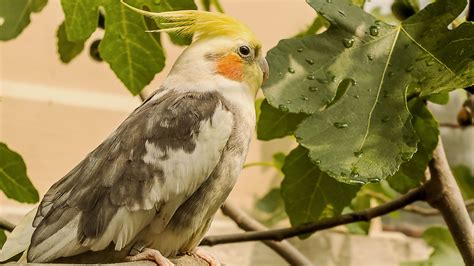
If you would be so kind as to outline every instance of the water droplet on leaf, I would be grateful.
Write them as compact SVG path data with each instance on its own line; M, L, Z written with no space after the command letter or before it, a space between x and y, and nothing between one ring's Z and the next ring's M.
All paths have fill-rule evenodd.
M406 153L402 153L401 156L402 160L407 161L408 161L412 158L412 154L408 152L404 152Z
M343 40L343 45L347 48L348 48L352 47L354 43L354 39L352 38L347 38Z
M433 60L429 60L427 61L426 62L426 66L431 66L435 64L435 61Z
M370 54L368 55L367 56L369 60L373 60L374 58L374 56Z
M381 181L381 179L376 177L374 178L369 178L368 181L372 183L377 183Z
M363 154L363 151L356 151L355 153L354 151L354 156L358 158L361 158Z
M347 128L348 126L348 124L347 123L339 122L335 122L334 125L335 127L340 129Z
M359 95L354 95L353 97L357 99L361 98L360 97Z
M370 35L374 36L378 36L379 32L379 27L377 26L371 26L369 29Z
M341 10L338 10L338 12L341 16L345 17L345 13Z
M280 104L279 107L280 110L284 112L288 112L289 110L289 109L286 105L282 104Z
M309 99L307 96L303 95L301 95L300 98L301 99L305 101L308 101Z
M300 53L304 51L304 49L303 48L299 48L298 47L297 52L301 52Z
M394 75L394 72L390 72L392 71L388 72L388 76L391 77Z
M294 74L295 72L295 70L293 68L289 67L288 70L289 73Z
M310 80L314 80L315 78L315 76L311 74L307 76L307 79Z
M360 180L349 180L349 183L352 184L357 185L361 185L365 184L365 182Z
M291 100L287 100L286 102L287 104L291 104L293 102Z
M318 82L322 84L327 84L328 82L328 80L324 79L317 79Z
M313 92L318 91L318 88L314 86L310 86L309 89L309 91Z
M359 172L358 174L357 170L354 169L354 171L353 169L350 175L351 178L355 178L359 177Z
M304 60L309 64L312 65L314 64L314 60L308 58Z

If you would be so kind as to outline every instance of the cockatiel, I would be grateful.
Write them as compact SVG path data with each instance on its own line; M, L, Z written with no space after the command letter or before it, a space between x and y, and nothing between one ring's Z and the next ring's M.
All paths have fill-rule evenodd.
M99 263L129 260L152 260L161 265L172 264L167 258L184 253L194 253L212 264L217 261L197 247L207 231L215 214L230 193L242 168L256 120L254 106L256 93L268 75L268 66L262 52L261 44L247 26L226 15L200 11L182 11L154 13L144 11L128 6L136 11L157 20L162 31L194 36L194 42L183 51L159 89L129 116L110 136L64 177L52 186L45 195L38 208L27 214L9 237L0 254L0 261L4 261L24 251L23 256L29 262L52 262Z

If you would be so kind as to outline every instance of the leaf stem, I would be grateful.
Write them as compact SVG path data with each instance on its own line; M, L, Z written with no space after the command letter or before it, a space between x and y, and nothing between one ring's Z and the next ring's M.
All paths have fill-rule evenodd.
M250 163L244 164L243 169L249 168L252 167L260 166L265 167L276 167L276 165L274 163L270 162L254 162Z

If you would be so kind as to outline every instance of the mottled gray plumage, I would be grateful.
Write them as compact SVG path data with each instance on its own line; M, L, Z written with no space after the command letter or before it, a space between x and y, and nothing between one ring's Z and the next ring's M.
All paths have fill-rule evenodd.
M40 255L34 250L44 241L63 228L79 214L80 218L77 227L77 239L81 245L87 246L89 242L102 237L120 208L125 208L133 214L142 210L156 210L153 220L161 219L170 221L155 233L159 234L171 230L183 230L190 227L189 223L195 223L194 218L206 217L204 221L196 221L206 226L194 234L198 239L184 241L182 250L197 244L193 242L200 240L218 206L209 207L209 200L223 202L234 184L235 180L222 181L222 176L233 170L227 167L241 167L243 159L224 166L222 157L204 181L196 190L183 197L181 202L170 204L165 200L150 203L150 195L157 182L164 183L175 177L165 175L164 170L160 163L147 163L144 158L148 155L146 145L154 145L160 152L159 160L166 161L171 153L181 150L189 154L194 152L203 122L210 121L212 126L212 118L218 108L230 113L234 119L232 131L221 154L238 153L243 158L247 150L251 128L247 125L240 125L236 122L241 116L230 103L217 92L181 92L158 90L120 125L117 130L92 152L77 166L49 189L39 207L33 224L35 228L28 253L28 261L36 261ZM152 242L148 237L151 224L147 224L132 241ZM81 247L68 254L75 255L88 252L88 248ZM235 128L247 128L243 138L236 134ZM127 243L126 247L130 249L133 243ZM219 195L208 191L217 190Z

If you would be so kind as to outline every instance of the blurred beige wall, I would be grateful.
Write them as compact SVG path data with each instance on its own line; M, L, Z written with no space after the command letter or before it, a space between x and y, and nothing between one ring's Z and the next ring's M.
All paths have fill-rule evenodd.
M98 63L90 59L87 49L69 64L65 65L60 62L56 50L56 31L63 18L59 0L51 0L42 12L32 16L32 23L17 39L0 43L0 140L22 155L27 165L30 178L42 196L54 182L63 176L115 129L120 123L140 102L138 98L133 98L111 71L107 63ZM262 40L266 49L273 47L279 40L293 35L310 23L314 16L312 9L302 0L222 0L223 6L227 13L248 24ZM269 169L251 168L243 171L239 181L231 196L232 200L250 208L255 197L265 192L274 173ZM253 140L247 162L269 160L273 151L288 150L289 141L274 141L270 143L264 143ZM19 204L0 194L0 215L14 218L32 208L32 205ZM158 87L182 48L175 47L166 42L167 66L146 89L148 93ZM86 48L95 39L101 38L103 32L98 30L87 43Z

